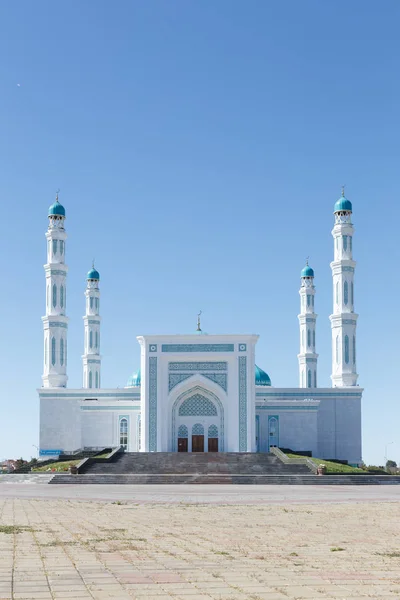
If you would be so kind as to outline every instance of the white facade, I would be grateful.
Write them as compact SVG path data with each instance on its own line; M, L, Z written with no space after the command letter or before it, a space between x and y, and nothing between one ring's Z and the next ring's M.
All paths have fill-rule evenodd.
M47 297L44 321L45 357L43 387L40 391L40 447L42 455L75 452L82 449L124 446L127 451L156 452L267 452L273 446L299 451L310 451L319 458L348 460L351 465L361 463L361 399L363 390L356 385L354 291L352 249L351 203L343 197L335 204L335 252L333 264L334 309L331 317L334 348L332 359L332 388L317 388L316 327L314 273L308 263L301 273L300 350L298 357L300 382L299 388L273 388L267 374L256 366L255 354L258 335L203 335L199 324L197 333L189 335L144 335L137 338L141 348L141 366L123 389L102 389L101 384L99 273L93 268L88 272L84 324L83 389L67 389L65 291L66 268L62 256L53 251L53 239L62 240L65 254L64 210L58 202L49 209L49 221L61 221L49 229L50 249L46 267L46 287L56 285L58 295L54 306ZM52 340L57 340L54 365L49 356ZM63 362L57 353L62 338L65 345ZM58 302L60 286L64 286L63 306ZM337 283L339 288L338 303L336 299ZM348 293L345 299L345 281ZM336 343L339 357L336 361ZM342 222L343 211L347 218Z

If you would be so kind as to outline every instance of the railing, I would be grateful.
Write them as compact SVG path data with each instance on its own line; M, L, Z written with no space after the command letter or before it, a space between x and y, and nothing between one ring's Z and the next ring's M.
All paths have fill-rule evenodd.
M270 447L270 452L274 454L278 458L285 464L289 464L296 465L296 464L305 465L315 474L317 474L317 465L311 460L307 457L300 457L295 458L289 457L277 447Z

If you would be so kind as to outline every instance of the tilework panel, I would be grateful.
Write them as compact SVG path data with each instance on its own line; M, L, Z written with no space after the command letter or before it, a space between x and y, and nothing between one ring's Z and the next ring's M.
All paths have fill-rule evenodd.
M240 356L239 359L239 452L247 452L247 356Z
M203 376L218 384L226 393L227 390L227 374L225 373L201 373Z
M223 361L222 362L214 361L204 361L200 362L169 362L169 371L203 371L207 370L216 371L222 371L227 370L227 362Z
M162 344L162 352L169 352L173 353L188 352L234 352L234 344Z
M169 373L169 377L168 384L169 392L177 385L181 382L191 377L193 373Z
M149 451L157 451L157 357L149 357Z
M183 402L179 409L179 416L217 416L217 410L214 404L207 398L201 394L197 393L192 396Z

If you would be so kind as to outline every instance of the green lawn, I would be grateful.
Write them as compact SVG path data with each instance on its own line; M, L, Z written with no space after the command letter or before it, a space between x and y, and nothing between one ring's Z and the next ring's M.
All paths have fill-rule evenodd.
M350 466L332 462L317 458L311 457L307 457L317 466L324 464L327 468L327 474L368 474L368 472L360 468ZM299 458L299 455L293 454L287 454L288 457L293 458Z
M75 460L67 461L56 461L52 463L49 463L45 465L40 467L40 466L32 468L32 472L65 472L69 471L70 466L74 466L81 462L83 458ZM106 452L93 457L91 458L101 459L105 459L109 456L110 452Z

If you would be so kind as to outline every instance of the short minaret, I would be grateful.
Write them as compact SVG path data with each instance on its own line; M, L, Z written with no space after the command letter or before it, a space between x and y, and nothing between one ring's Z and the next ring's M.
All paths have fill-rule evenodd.
M84 343L83 368L83 387L98 389L101 385L101 366L100 343L100 324L101 318L99 315L100 294L99 285L100 276L93 263L92 269L87 273L87 287L85 291L86 303L86 313L84 317Z
M43 387L66 387L68 378L66 373L67 363L67 342L68 320L66 316L66 280L68 268L65 264L65 244L67 236L64 228L65 214L65 209L59 202L57 193L55 203L50 206L48 211L49 225L46 233L47 245L47 262L44 266L46 278L46 316L42 317L44 329L44 370L42 378Z
M306 265L301 272L301 286L299 291L300 297L300 313L298 316L300 328L300 353L298 354L299 368L299 384L301 388L317 388L317 362L318 354L316 354L316 321L317 315L314 311L315 290L314 283L314 271L308 264L308 259Z
M351 220L352 210L352 204L344 195L344 189L342 189L342 195L336 203L334 209L335 223L332 233L334 240L334 260L331 264L333 283L333 313L330 317L332 333L332 373L331 377L333 387L352 386L357 385L356 354L356 327L358 315L354 313L354 279L355 263L352 256L352 242L354 230Z

